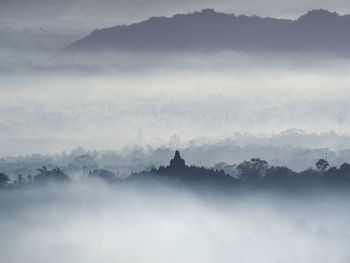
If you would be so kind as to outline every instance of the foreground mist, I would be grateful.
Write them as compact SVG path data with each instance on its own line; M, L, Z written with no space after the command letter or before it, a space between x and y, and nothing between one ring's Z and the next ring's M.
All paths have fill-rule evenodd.
M53 262L237 262L348 262L350 255L348 248L350 240L348 193L323 192L303 195L302 196L279 193L240 191L229 195L214 191L193 191L189 189L160 185L108 185L99 181L86 181L67 185L55 185L12 192L6 191L0 193L0 228L1 262Z
M223 171L187 165L178 150L168 166L132 174L123 180L107 170L91 170L86 177L72 181L59 167L52 170L42 167L36 176L25 179L21 176L10 184L6 182L4 174L0 174L0 230L1 262L125 262L312 262L348 262L350 254L347 248L350 242L349 213L349 164L343 164L340 168L330 167L326 160L320 159L316 164L318 170L308 170L297 174L286 167L275 167L260 159L252 159L238 165L238 178L232 177Z

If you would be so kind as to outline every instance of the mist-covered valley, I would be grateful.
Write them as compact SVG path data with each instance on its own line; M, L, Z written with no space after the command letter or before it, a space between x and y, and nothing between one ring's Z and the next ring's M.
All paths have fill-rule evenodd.
M119 178L125 178L134 173L168 164L176 149L180 149L183 157L188 164L224 170L232 176L238 176L237 165L245 160L259 157L274 165L286 166L296 171L302 171L314 166L318 159L324 158L334 167L349 162L349 121L347 59L321 58L318 63L291 57L252 57L247 54L202 54L189 54L173 55L126 55L112 65L81 61L79 56L56 66L25 67L21 72L12 71L1 75L1 172L9 175L12 183L18 179L18 174L35 176L44 164L49 170L59 166L73 181L68 183L0 190L1 262L113 262L117 261L138 262L324 262L347 262L349 258L348 190L329 187L309 190L261 189L234 188L229 191L199 189L195 187L160 183L110 184L103 181L82 179L91 170L105 169L112 172Z
M37 189L21 190L17 192L1 192L0 228L2 233L0 241L1 249L0 260L6 262L94 262L98 261L107 262L123 261L134 262L211 262L219 260L221 262L347 262L349 258L349 226L348 222L349 212L348 192L338 193L332 192L304 195L289 195L247 191L230 195L219 193L198 193L184 189L168 187L117 187L94 181L64 186L59 185Z
M0 28L0 262L173 262L348 262L350 258L349 247L350 127L349 84L350 62L348 54L341 49L322 48L290 49L264 48L265 43L246 36L257 48L202 50L190 45L185 48L148 48L113 50L73 50L68 48L94 33L93 18L85 26L81 17L74 23L62 15L65 25L52 23L47 27L26 29L29 25ZM348 16L320 10L313 19L334 27L339 19L348 20ZM261 20L268 25L276 20L263 17L229 15L251 27ZM110 17L96 22L99 27L112 26ZM297 18L276 21L281 24L298 23ZM142 47L142 35L135 35L135 46ZM168 22L174 19L161 17L145 20ZM130 24L116 28L122 32L136 27ZM212 9L206 9L199 14L213 14ZM329 42L337 46L335 37L329 36ZM201 29L206 30L202 23L193 23ZM167 47L167 40L160 45ZM158 30L155 35L162 36Z
M0 156L5 157L36 154L57 154L64 151L68 153L79 146L89 151L121 151L125 148L141 148L145 153L150 146L153 150L159 148L184 149L191 147L218 148L215 144L247 148L235 153L232 149L228 153L215 151L215 156L206 151L213 160L196 152L190 158L196 158L195 163L211 166L220 161L235 162L257 156L271 161L276 159L296 169L304 169L314 164L316 158L324 158L327 151L336 155L335 165L347 158L349 129L348 60L339 58L263 55L253 55L237 53L205 54L170 53L166 57L162 54L124 54L94 61L84 60L77 54L73 63L71 55L50 54L56 59L51 61L52 67L35 58L30 65L23 65L23 70L17 70L1 74L0 82L2 102L0 108ZM319 152L300 164L293 164L290 159L300 159L300 152Z
M71 57L67 55L65 64L58 58L52 62L52 68L40 61L35 62L38 66L33 67L26 65L24 70L2 73L1 82L1 143L6 150L1 155L15 155L35 153L56 153L64 150L69 151L79 146L92 150L97 149L119 149L126 146L137 145L145 147L147 145L160 146L168 142L169 138L177 134L184 144L199 138L227 139L238 133L248 133L258 137L272 137L291 129L301 130L307 134L333 132L340 136L348 136L348 131L348 63L346 59L328 58L312 59L288 56L281 57L262 55L255 57L251 55L233 53L208 55L177 53L164 58L164 54L141 54L113 56L113 66L107 61L80 61L79 56L75 57L74 65ZM319 147L332 147L325 142ZM27 150L26 145L37 148ZM291 140L285 144L294 144ZM23 147L18 148L23 141Z

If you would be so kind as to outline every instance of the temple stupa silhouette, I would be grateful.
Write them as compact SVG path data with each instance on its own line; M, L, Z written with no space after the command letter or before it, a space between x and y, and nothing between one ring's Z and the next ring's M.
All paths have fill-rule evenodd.
M180 154L178 150L176 150L174 158L170 160L170 165L169 167L173 169L180 169L186 167L185 160L181 158Z
M133 173L130 178L132 179L141 178L148 180L151 178L161 180L161 178L168 179L174 179L178 182L195 183L219 183L226 184L237 180L221 170L220 171L203 167L193 166L195 165L187 166L184 159L182 159L178 150L176 150L173 159L170 160L170 164L167 167L161 166L158 168L154 168L137 173Z

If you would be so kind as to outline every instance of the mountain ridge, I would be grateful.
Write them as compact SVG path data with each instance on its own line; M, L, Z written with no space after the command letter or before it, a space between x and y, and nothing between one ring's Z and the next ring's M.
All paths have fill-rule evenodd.
M265 17L228 14L217 12L213 9L204 9L199 12L184 14L177 14L171 17L152 17L146 20L128 25L121 25L94 30L87 36L69 45L66 49L70 51L118 50L241 50L245 51L254 50L271 50L298 51L316 49L334 51L348 51L350 44L349 30L350 26L350 15L342 15L322 9L312 10L294 20Z

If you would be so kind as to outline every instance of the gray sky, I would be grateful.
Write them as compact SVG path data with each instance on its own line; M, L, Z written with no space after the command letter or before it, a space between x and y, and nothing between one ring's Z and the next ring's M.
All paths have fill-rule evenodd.
M88 0L18 0L0 0L0 16L1 28L52 28L64 30L71 29L83 31L101 27L125 23L126 24L142 20L151 16L159 16L161 15L170 16L176 13L185 13L203 9L204 8L213 8L220 11L238 14L254 14L264 16L284 17L295 18L304 13L308 10L322 8L341 13L350 13L350 2L343 0L296 0L292 1L278 0L185 0Z

